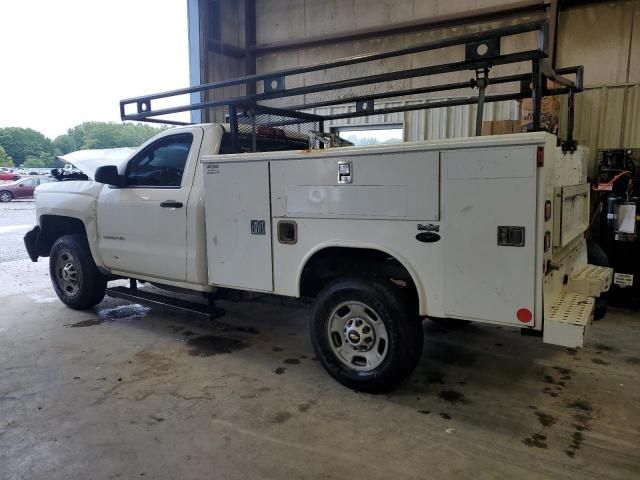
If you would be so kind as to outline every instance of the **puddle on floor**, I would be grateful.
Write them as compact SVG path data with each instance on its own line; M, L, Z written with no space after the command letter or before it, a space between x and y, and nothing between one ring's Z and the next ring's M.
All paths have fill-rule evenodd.
M240 350L246 348L250 345L247 341L238 338L226 337L210 334L192 338L187 341L187 345L190 347L189 354L192 356L207 357L219 354L231 353L233 351Z
M119 321L129 321L141 318L147 315L151 308L137 304L131 304L115 307L102 309L98 310L98 318L93 318L70 324L65 324L65 326L73 328L95 326L100 325L106 322Z
M129 304L131 305L126 305L98 310L98 315L103 319L107 321L116 320L132 320L146 316L150 309L151 308L138 304Z

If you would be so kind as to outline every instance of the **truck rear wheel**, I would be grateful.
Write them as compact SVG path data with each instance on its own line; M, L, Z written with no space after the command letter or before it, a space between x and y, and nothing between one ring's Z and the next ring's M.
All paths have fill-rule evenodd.
M104 297L106 288L106 279L99 272L92 258L86 238L81 234L64 235L55 241L50 253L50 275L54 289L62 302L69 307L78 310L87 309L101 302Z
M377 393L391 390L408 377L415 367L422 353L423 333L420 319L410 313L413 309L401 300L405 297L391 284L386 284L374 278L351 277L335 280L325 287L317 297L313 312L311 327L311 338L317 356L330 375L347 387L366 392Z

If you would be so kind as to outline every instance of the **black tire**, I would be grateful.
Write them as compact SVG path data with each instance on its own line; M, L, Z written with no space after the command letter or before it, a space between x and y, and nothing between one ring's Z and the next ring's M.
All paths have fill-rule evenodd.
M13 195L11 192L7 191L0 191L0 202L6 203L4 202L9 202L13 199Z
M590 238L587 242L587 250L588 262L593 265L606 267L610 267L610 262L608 256L599 244ZM594 320L600 320L606 315L608 307L608 292L605 292L595 299L594 312Z
M316 299L313 310L311 326L311 338L316 355L329 374L345 386L357 390L372 393L386 392L397 386L410 375L420 358L422 352L424 336L420 319L412 312L416 309L407 305L406 296L393 284L373 278L347 277L330 282L320 293ZM355 351L352 363L348 365L335 350L337 341L347 349L352 348L347 337L345 324L345 335L329 334L330 321L344 308L339 306L351 302L363 305L368 314L367 318L374 320L378 327L383 326L386 337L380 363L370 370L368 365L356 364L358 357L362 361L361 351ZM377 350L383 341L376 339L371 348ZM343 316L351 319L351 311Z
M105 295L106 285L106 279L98 270L93 259L85 236L80 234L64 235L56 240L51 250L49 264L52 283L57 295L64 304L73 309L80 310L88 309L101 302Z

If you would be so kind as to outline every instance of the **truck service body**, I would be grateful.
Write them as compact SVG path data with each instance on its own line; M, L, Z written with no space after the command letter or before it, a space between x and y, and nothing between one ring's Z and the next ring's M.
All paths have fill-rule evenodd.
M317 299L313 323L322 323L323 301L335 306L322 292L341 280L370 281L405 308L403 323L426 317L468 320L515 327L543 336L545 342L573 347L581 346L593 314L594 298L610 287L610 269L588 265L584 232L588 225L589 195L583 149L563 154L556 145L556 136L542 132L389 145L231 154L220 154L226 126L205 124L166 130L138 149L74 153L66 157L91 178L86 181L65 181L41 186L36 192L38 226L24 239L32 259L53 254L56 241L68 234L82 235L99 276L95 288L103 290L108 278L125 277L201 292L231 289ZM343 375L323 361L331 374L346 385L372 391L389 388L413 368L415 351L395 374L377 374L394 342L393 327L378 328L382 316L358 298L346 309L337 329L324 323L314 336L327 332L323 341L313 341L326 358L333 351L337 367L354 370ZM83 290L64 269L86 278L73 247L65 247L68 257L50 258L52 279L59 297L72 307L87 307L103 298L99 293L86 302L74 303ZM118 174L110 181L101 178L99 164L114 165ZM398 336L406 342L423 330L415 329ZM378 354L372 355L363 341L378 345ZM170 163L143 169L138 168L163 159ZM420 351L423 341L416 345L397 347Z

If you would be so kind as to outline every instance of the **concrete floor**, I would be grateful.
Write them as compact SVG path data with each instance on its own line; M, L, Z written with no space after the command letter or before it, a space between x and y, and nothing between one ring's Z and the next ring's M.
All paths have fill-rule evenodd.
M615 310L592 327L589 346L577 351L544 345L537 338L521 337L517 331L488 326L465 325L448 329L425 320L425 351L418 368L407 384L391 394L376 396L352 392L333 381L314 358L306 328L308 309L258 302L226 303L227 315L213 323L108 298L92 311L74 312L59 303L48 283L46 262L35 264L21 258L1 263L3 283L0 298L0 479L121 479L383 478L637 479L640 474L640 314Z

